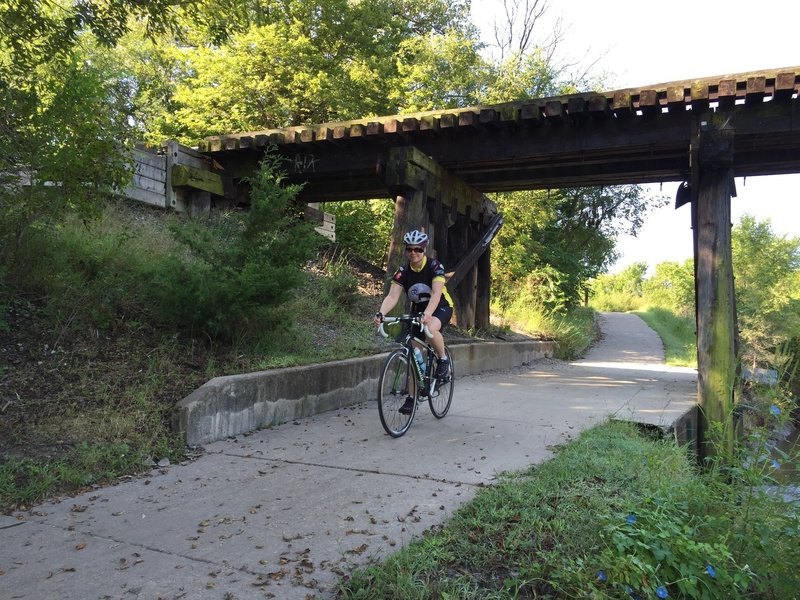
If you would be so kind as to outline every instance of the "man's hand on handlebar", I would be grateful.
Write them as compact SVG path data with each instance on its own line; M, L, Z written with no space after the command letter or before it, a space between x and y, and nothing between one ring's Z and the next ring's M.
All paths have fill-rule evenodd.
M381 312L376 312L373 319L375 324L379 325L383 322L384 316Z

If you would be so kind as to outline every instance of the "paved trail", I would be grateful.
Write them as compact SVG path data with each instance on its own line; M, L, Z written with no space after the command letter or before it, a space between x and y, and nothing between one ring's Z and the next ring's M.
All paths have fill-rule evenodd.
M0 518L0 599L169 599L332 598L338 575L395 550L445 518L501 472L520 469L549 458L554 447L610 416L668 426L694 404L697 374L692 370L664 367L660 339L634 314L602 314L603 340L581 360L571 363L543 360L526 367L458 379L453 406L446 419L436 420L423 405L406 437L393 439L383 433L373 401L206 446L206 453L196 461L159 470L148 476L34 508L30 513Z

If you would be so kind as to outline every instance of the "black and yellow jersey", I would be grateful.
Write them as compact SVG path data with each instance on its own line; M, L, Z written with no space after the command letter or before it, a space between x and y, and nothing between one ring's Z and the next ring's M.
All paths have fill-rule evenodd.
M421 267L417 270L407 263L399 268L394 275L392 281L403 287L412 303L412 312L424 312L432 293L432 283L438 280L444 284L446 280L444 267L437 259L430 259L425 256ZM453 303L445 285L444 285L438 308L443 307L452 307Z

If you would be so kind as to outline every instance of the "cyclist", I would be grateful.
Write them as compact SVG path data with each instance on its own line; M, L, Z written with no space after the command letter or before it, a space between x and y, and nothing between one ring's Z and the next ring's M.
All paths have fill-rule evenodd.
M405 290L412 304L412 312L422 312L421 321L433 335L430 342L438 358L435 375L436 379L446 379L449 373L449 363L445 350L445 344L441 331L450 321L453 311L453 303L445 286L445 268L438 260L428 258L425 253L429 239L427 234L419 230L411 230L404 235L405 250L408 261L395 272L389 291L374 318L376 325L381 323L385 314L394 308ZM399 411L404 414L409 414L413 407L413 399L409 398ZM418 337L425 335L419 331Z

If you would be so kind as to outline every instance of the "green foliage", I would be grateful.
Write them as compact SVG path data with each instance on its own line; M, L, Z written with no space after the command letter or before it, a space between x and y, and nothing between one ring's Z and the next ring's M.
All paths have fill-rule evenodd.
M790 597L799 582L797 573L791 573L799 550L797 510L774 494L759 494L758 502L765 514L743 512L741 502L752 488L713 474L700 474L673 441L645 438L632 424L610 423L589 430L559 450L553 459L520 474L505 475L498 484L480 491L473 501L461 508L444 527L395 554L382 563L357 571L339 584L341 598L533 598L656 598L660 586L671 598L713 598ZM738 545L739 529L747 524L751 546L746 550ZM766 525L764 545L752 531ZM789 551L784 558L766 547L772 543L779 544L779 551ZM781 522L787 539L778 540ZM777 516L771 523L767 518L767 509ZM768 575L778 571L782 581Z
M478 105L484 93L490 74L489 65L483 60L479 52L481 47L475 32L452 29L442 35L434 33L405 40L398 50L398 66L397 81L390 89L390 96L399 112L411 112Z
M589 285L591 291L590 298L590 305L597 310L604 311L626 312L640 308L642 301L642 290L647 264L642 262L630 265L623 271L617 275L602 274L591 281Z
M656 589L664 588L670 596L685 598L715 598L724 599L745 596L752 576L749 569L737 565L730 550L723 541L703 541L708 537L701 520L693 516L682 502L667 503L649 498L637 505L635 512L604 516L601 522L601 537L605 547L598 557L609 587L620 592L634 591L652 596Z
M59 491L68 491L81 489L89 485L108 483L123 475L142 472L151 468L150 459L139 450L132 449L125 442L111 442L91 445L85 442L81 442L67 454L66 458L41 461L26 459L11 459L0 465L0 507L23 506L33 504Z
M741 335L743 362L753 366L775 364L774 353L781 343L800 336L800 238L788 238L776 235L772 230L769 220L757 223L752 216L744 215L732 232L733 261L736 291L737 311Z
M339 245L348 249L358 256L379 267L385 267L388 255L388 248L394 217L394 207L393 202L386 200L369 200L361 202L357 201L325 204L324 210L336 215L336 240Z
M499 274L493 283L493 293L501 302L517 297L520 284L531 274L529 292L538 285L544 285L536 300L551 310L563 310L580 302L582 288L588 280L603 272L615 258L614 239L621 231L636 232L650 209L659 205L662 200L645 196L641 188L634 186L617 186L605 188L581 188L543 192L523 192L498 196L496 203L507 219L498 236L496 249L492 254L493 272Z
M667 309L677 315L693 319L695 311L694 261L690 258L681 264L671 261L666 261L656 265L654 274L646 280L643 287L645 302Z
M564 312L547 311L529 300L529 296L521 295L518 299L508 304L501 305L497 303L492 305L492 312L501 326L511 328L539 338L557 341L556 357L564 359L579 357L597 337L597 328L594 317L594 311L587 308L577 307Z
M38 1L32 0L11 0L0 4L0 27L9 34L0 37L0 53L8 56L13 68L22 71L56 58L70 54L82 34L90 30L105 47L112 46L128 29L133 17L147 24L147 34L168 31L174 24L176 0L151 0L144 2L133 0L116 0L68 2L61 0Z
M648 306L636 312L659 336L664 346L665 363L671 365L697 367L696 330L694 316L686 317L674 314L670 310L654 306Z
M175 256L164 262L151 274L154 284L151 290L156 307L158 317L186 330L198 329L214 337L234 338L266 328L275 327L285 318L278 309L304 281L302 267L312 256L319 239L311 223L291 211L298 187L284 186L277 167L278 158L268 154L257 173L250 181L252 188L250 210L240 219L234 214L225 215L214 229L201 222L192 222L174 229L178 240L186 245L189 255L188 261Z
M125 183L130 176L127 149L130 140L126 123L124 101L114 86L108 83L106 74L83 61L77 54L60 61L52 61L23 73L0 73L0 116L0 178L0 264L6 264L12 278L17 270L26 268L19 251L24 238L33 230L50 227L72 212L85 219L97 215L100 200Z
M477 60L477 32L467 23L467 5L457 0L356 2L329 0L321 2L298 1L271 4L268 9L257 4L240 3L235 6L208 2L200 3L184 14L184 37L192 43L175 44L174 50L161 54L173 70L161 70L159 80L151 78L152 72L133 65L131 76L142 79L132 92L141 95L151 86L163 91L164 111L150 119L148 138L171 137L190 144L210 134L350 119L370 115L395 113L408 104L401 90L415 88L419 83L408 79L420 69L435 68L444 63L455 78L466 75L470 80L472 63ZM450 93L449 81L434 82L442 94ZM135 39L125 39L125 45L136 45ZM432 50L426 54L423 49L430 43ZM451 85L467 85L456 79ZM437 53L447 49L447 57ZM472 46L471 55L463 52Z

